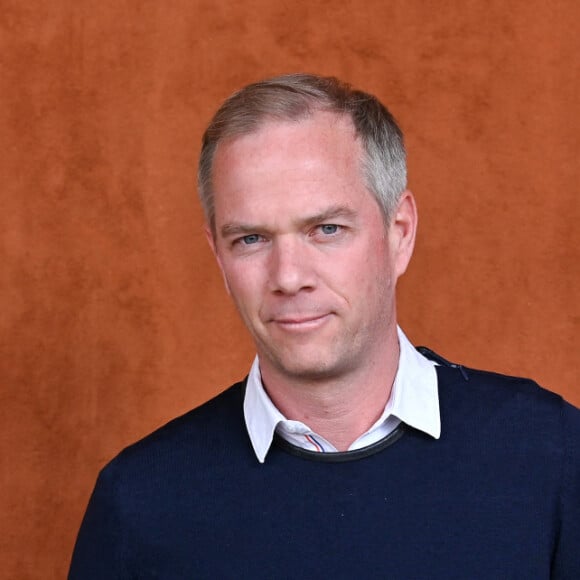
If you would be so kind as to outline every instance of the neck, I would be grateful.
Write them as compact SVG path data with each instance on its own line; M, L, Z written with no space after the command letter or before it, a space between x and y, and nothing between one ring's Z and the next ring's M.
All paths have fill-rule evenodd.
M354 441L368 430L380 417L389 399L398 366L400 350L396 330L386 340L380 356L371 361L367 364L336 377L309 379L293 376L282 372L268 364L261 363L261 373L264 386L274 404L287 419L303 422L333 445L339 451L346 451Z

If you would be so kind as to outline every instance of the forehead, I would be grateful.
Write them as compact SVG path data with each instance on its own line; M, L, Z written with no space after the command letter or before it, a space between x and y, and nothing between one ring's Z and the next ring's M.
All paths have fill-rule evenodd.
M238 212L256 204L271 204L278 200L277 209L281 206L281 198L299 199L310 207L330 203L352 203L361 192L368 196L361 169L362 147L349 116L326 112L317 112L309 117L295 121L268 120L262 123L255 132L221 142L215 154L212 177L214 196L216 220L234 211Z
M315 155L322 149L331 154L337 155L341 153L351 155L354 151L358 152L360 145L353 123L349 116L332 112L319 111L305 117L285 120L266 118L259 123L256 129L245 134L225 138L217 147L214 159L214 168L220 161L229 160L239 152L246 157L254 153L261 155L266 152L271 153L277 152L282 155L289 153L295 156L297 152L292 148L298 144L304 154Z

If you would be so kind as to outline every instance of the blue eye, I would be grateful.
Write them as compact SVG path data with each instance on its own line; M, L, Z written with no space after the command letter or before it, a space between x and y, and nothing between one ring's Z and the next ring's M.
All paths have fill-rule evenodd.
M241 238L241 241L246 245L251 245L256 243L260 240L260 236L257 234L251 234L245 236Z
M331 235L337 233L338 231L339 226L335 224L324 224L320 226L320 228L321 232L326 235Z

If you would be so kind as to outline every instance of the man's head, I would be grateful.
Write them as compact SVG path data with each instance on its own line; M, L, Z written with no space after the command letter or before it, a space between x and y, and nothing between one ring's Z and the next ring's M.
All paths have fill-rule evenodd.
M207 222L214 232L215 222L212 175L215 153L220 143L255 132L266 121L301 121L318 112L328 112L347 116L354 126L356 135L362 142L361 175L369 191L375 196L387 224L391 218L401 194L406 189L406 158L402 133L391 114L377 98L364 92L356 90L335 78L303 74L292 74L264 80L247 86L228 98L214 116L203 137L198 174L198 189Z
M368 101L370 120L343 113L355 106L354 92L335 81L319 81L343 97L342 106L314 107L303 94L284 101L284 115L273 115L273 104L269 102L268 112L257 117L256 110L265 111L260 99L250 99L247 106L253 115L245 115L242 98L236 105L237 115L223 113L231 99L219 112L205 138L201 173L212 192L208 211L208 240L216 256L228 290L256 343L263 378L271 383L320 381L341 379L365 381L371 372L385 376L385 364L395 365L397 352L395 288L398 277L405 271L412 252L416 226L416 212L413 197L404 187L404 159L400 133L384 108L374 98L359 94L359 100ZM391 154L382 153L383 181L388 182L387 195L378 200L365 177L368 144L355 122L362 126L382 126L370 132L376 143L396 142L399 156L394 162L400 168L395 170L385 161ZM289 101L298 99L300 105L291 117ZM290 77L314 85L317 77ZM387 119L382 125L376 121L380 115Z

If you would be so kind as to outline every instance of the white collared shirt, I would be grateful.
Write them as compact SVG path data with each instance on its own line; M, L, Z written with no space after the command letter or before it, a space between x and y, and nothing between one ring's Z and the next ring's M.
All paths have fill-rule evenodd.
M400 351L398 368L389 399L381 416L370 429L352 443L348 451L360 449L381 440L390 433L402 422L422 431L436 439L440 437L441 428L437 384L436 364L425 357L416 350L399 327L397 329ZM266 392L262 383L258 356L252 365L247 381L244 403L244 416L247 429L254 451L260 463L264 463L265 458L272 443L275 432L288 441L305 449L322 452L337 452L336 448L329 442L300 421L288 420L276 407Z

